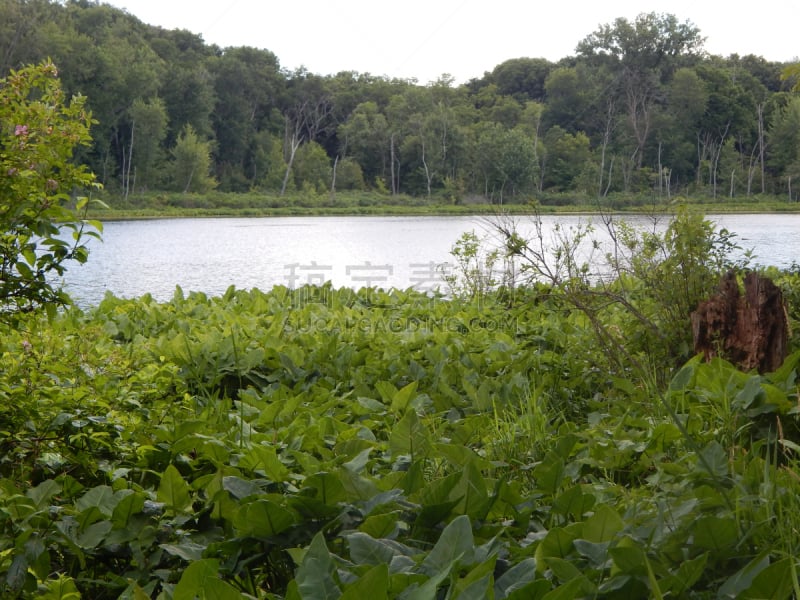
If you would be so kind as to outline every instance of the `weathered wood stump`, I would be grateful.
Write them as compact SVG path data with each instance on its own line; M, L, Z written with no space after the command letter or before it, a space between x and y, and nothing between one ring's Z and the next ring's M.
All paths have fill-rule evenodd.
M715 356L720 356L746 371L757 369L761 374L777 370L786 358L788 333L788 320L781 290L769 279L752 272L745 277L744 283L745 293L742 297L734 272L728 272L720 284L720 292L701 304L691 316L695 353L702 352L707 360Z

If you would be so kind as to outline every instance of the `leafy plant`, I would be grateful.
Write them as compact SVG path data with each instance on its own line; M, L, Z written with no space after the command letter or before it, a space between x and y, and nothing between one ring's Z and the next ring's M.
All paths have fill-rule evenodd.
M217 298L177 291L171 302L108 297L88 314L72 310L47 320L36 314L20 315L20 327L3 326L1 351L0 580L6 598L351 598L368 593L380 598L527 598L710 597L789 597L796 588L800 437L796 411L798 354L772 375L743 374L724 361L685 363L658 396L630 370L611 375L604 369L584 317L541 288L523 289L511 308L501 295L487 294L480 303L443 300L410 290L337 290L322 288L229 291Z
M0 82L0 198L0 228L4 232L0 238L0 317L44 306L66 305L68 298L57 286L56 278L63 274L69 261L85 262L88 256L87 237L98 237L103 227L98 221L80 220L80 213L88 207L88 198L73 199L75 191L95 188L94 177L84 166L73 163L75 148L90 144L89 127L92 121L83 97L74 97L69 103L65 100L55 65L46 62L15 71Z

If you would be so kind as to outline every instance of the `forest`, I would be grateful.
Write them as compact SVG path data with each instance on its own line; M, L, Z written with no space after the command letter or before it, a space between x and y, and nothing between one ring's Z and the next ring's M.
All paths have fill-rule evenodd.
M149 26L123 10L88 0L0 0L0 73L51 58L68 95L83 94L93 117L92 144L79 155L109 192L125 200L146 192L240 192L318 194L349 190L458 203L473 200L496 203L579 196L593 198L616 194L697 195L721 199L772 195L796 201L800 168L800 99L789 93L796 80L788 66L755 56L714 56L704 53L702 31L670 14L641 14L632 21L621 17L576 41L575 54L554 62L539 58L513 57L459 86L447 73L427 83L343 70L333 76L281 68L279 57L265 48L214 46L192 32Z

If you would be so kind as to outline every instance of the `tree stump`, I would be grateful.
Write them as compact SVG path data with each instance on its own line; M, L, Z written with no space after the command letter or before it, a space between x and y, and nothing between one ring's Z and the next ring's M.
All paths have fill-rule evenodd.
M701 304L691 316L695 352L704 354L706 361L718 355L746 371L757 369L761 374L777 370L786 358L788 334L788 320L781 290L770 279L761 277L755 272L748 273L744 281L745 293L742 297L734 272L728 272L720 283L720 292Z

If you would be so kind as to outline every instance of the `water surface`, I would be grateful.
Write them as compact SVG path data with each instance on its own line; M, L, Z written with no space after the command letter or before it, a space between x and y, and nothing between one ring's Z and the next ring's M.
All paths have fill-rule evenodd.
M442 269L454 261L449 250L464 232L474 231L481 236L492 234L486 217L309 216L305 217L163 219L105 223L102 243L92 240L88 264L70 267L65 277L66 289L83 306L99 303L107 290L120 297L136 297L150 292L157 300L169 300L178 285L186 292L201 291L211 295L221 295L228 287L268 289L276 285L294 286L330 281L337 287L371 286L428 289L442 284ZM736 234L740 245L754 250L758 264L785 267L800 259L800 215L759 214L712 216L708 217ZM563 228L582 227L598 217L560 215L543 217L546 238L558 222ZM643 216L631 219L643 227L663 227L667 219L654 224ZM520 230L533 234L531 218L519 217Z

